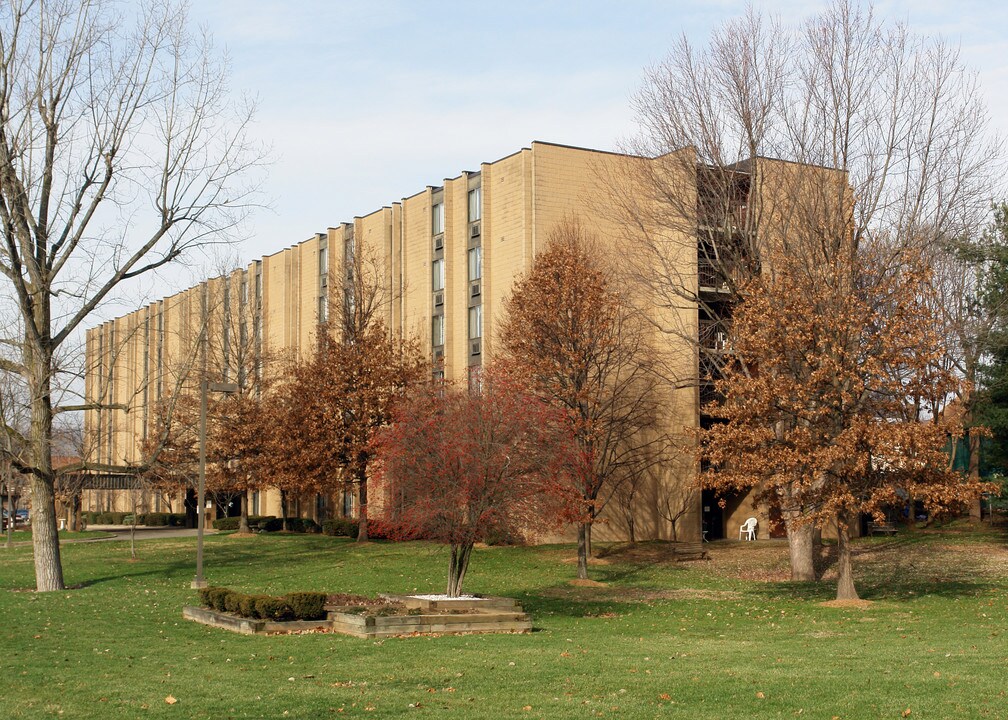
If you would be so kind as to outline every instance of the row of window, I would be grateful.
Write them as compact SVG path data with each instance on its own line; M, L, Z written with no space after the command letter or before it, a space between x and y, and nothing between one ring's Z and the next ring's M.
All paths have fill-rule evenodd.
M468 308L468 337L471 341L482 337L482 305L477 305L472 307ZM432 316L432 344L435 348L445 345L445 316L442 314Z
M444 201L432 204L431 211L431 227L433 235L439 235L445 232L445 212ZM481 219L481 188L477 187L468 192L468 212L467 214L468 222L472 223Z
M468 279L470 282L481 279L481 271L482 267L481 256L481 247L476 247L468 250ZM439 292L445 289L445 263L444 258L438 258L432 262L432 292Z

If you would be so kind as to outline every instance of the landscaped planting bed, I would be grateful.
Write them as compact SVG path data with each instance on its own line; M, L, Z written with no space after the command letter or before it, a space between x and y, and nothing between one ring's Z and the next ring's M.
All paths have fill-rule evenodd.
M324 596L320 593L293 593L282 598L263 595L247 595L222 588L211 587L200 591L203 607L185 606L182 617L193 621L243 634L273 634L302 632L306 630L337 632L363 638L373 638L441 634L531 632L531 622L520 606L510 598L471 596L456 598L433 595L402 596L382 595L377 597L343 594Z

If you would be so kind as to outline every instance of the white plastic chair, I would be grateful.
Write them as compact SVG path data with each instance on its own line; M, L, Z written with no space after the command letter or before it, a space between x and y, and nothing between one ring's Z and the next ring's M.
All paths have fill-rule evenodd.
M756 528L758 521L756 517L751 517L741 525L739 535L739 540L745 539L747 541L754 541L756 538Z

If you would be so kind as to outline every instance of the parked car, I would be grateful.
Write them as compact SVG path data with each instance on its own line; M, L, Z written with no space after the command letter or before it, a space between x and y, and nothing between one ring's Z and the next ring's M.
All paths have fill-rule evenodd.
M26 509L17 509L15 512L15 526L28 524L30 521L29 511ZM2 514L3 518L3 528L6 529L8 523L9 513L8 509L4 509Z

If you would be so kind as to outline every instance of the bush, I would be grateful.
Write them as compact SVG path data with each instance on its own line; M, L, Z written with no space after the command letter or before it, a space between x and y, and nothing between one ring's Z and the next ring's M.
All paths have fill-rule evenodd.
M321 530L320 526L313 520L308 518L289 518L288 523L289 531L296 533L319 533Z
M321 529L319 525L313 520L306 518L288 518L288 523L289 531L295 533L318 533ZM259 523L260 530L267 532L277 532L282 530L283 526L283 522L281 518L272 518Z
M325 605L328 595L317 592L298 592L279 597L261 594L250 595L222 587L210 586L199 591L200 602L204 606L217 611L229 613L244 617L275 621L296 620L320 620L326 617Z
M149 526L167 526L171 524L171 516L169 513L157 512L151 512L147 513L143 513L138 515L138 524Z
M240 518L238 517L229 517L225 518L217 519L212 522L212 528L223 531L233 531L238 529Z
M241 604L243 599L248 596L235 591L228 591L224 597L224 608L226 612L237 614L241 614Z
M256 604L258 599L264 596L259 595L242 595L239 605L238 614L244 617L253 618L257 618Z
M257 598L255 603L256 615L257 617L268 620L281 621L292 619L293 613L289 604L282 598L264 595Z
M369 540L393 540L398 539L402 540L409 539L420 539L409 536L404 536L390 523L378 518L368 518L367 527Z
M218 519L213 521L212 525L215 529L223 531L229 531L238 530L240 523L240 517L229 517ZM250 529L260 524L265 519L260 516L249 516L248 521Z
M279 518L271 518L259 523L260 530L264 532L279 532L282 528L282 520Z
M213 591L217 589L212 586L198 589L198 593L200 600L201 605L208 607L212 607L212 603L210 599L212 590Z
M295 618L302 620L320 620L326 617L325 607L327 594L318 592L298 592L288 594L283 598L290 607Z
M226 596L232 592L228 589L222 587L210 586L199 591L201 600L204 605L212 609L220 611L226 611Z
M275 519L275 516L249 516L249 523L251 529L262 530L263 525L266 524Z
M322 522L322 532L327 535L332 536L356 538L358 533L358 525L357 521L350 519L335 519Z

